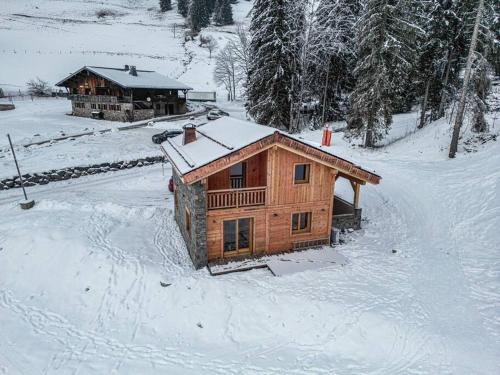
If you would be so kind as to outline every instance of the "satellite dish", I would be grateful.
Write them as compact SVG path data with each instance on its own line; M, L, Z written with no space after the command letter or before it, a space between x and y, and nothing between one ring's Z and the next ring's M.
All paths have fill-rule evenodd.
M151 98L149 97L148 96L146 100L149 102L151 101Z

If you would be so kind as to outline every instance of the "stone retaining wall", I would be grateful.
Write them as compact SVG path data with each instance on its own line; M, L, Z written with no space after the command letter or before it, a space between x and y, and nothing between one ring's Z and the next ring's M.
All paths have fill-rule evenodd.
M51 182L78 178L82 176L97 174L145 166L165 161L163 156L154 156L128 161L122 161L107 163L96 164L87 166L81 166L58 169L37 173L22 175L24 185L28 187L38 185L45 185ZM14 188L20 188L21 186L20 178L17 176L1 180L0 181L0 190L8 190Z

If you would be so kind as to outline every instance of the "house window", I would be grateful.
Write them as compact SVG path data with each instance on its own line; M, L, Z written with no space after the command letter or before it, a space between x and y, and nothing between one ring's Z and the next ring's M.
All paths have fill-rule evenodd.
M190 212L186 207L185 212L185 227L186 231L190 237L191 235L191 216Z
M121 105L116 105L116 109L117 111L121 111Z
M307 233L311 231L311 212L305 212L301 213L296 213L292 214L292 234L294 234Z
M97 109L97 107L95 103L91 103L91 109Z
M249 218L241 218L243 219L227 220L223 222L223 253L237 252L238 253L251 251L252 243L252 228L253 219Z
M310 173L310 164L295 164L294 169L294 183L296 184L300 184L309 183Z

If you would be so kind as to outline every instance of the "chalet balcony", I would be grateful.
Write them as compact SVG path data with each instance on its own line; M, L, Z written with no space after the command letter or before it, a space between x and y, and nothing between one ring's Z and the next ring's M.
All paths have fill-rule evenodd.
M256 206L263 206L266 202L266 194L267 188L265 187L259 187L236 189L214 190L207 192L207 206L208 210L238 208Z
M132 103L132 98L127 96L119 97L115 96L103 95L77 95L73 94L68 96L68 99L71 100L80 102L101 103Z

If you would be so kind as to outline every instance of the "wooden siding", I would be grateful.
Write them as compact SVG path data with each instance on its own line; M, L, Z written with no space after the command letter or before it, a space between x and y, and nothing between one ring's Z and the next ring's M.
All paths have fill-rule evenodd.
M381 177L337 156L333 155L311 146L301 141L278 132L275 133L243 148L235 151L210 163L195 169L183 175L182 179L184 183L190 184L220 171L269 148L277 146L314 160L319 163L335 169L353 179L360 181L360 183L367 182L374 184L379 184Z
M248 188L265 186L267 177L266 169L267 167L267 152L265 151L243 161L247 163L246 164L245 176L246 186ZM208 190L222 190L230 188L229 173L229 167L208 177Z
M292 250L295 242L324 239L328 239L330 234L335 176L337 171L322 164L279 147L273 147L266 152L265 158L254 156L255 160L260 159L260 165L265 164L265 171L267 190L267 204L262 207L237 208L207 211L207 238L208 260L212 261L225 257L222 250L223 242L223 220L251 217L254 223L253 234L254 254L273 253ZM311 212L312 216L310 233L291 234L292 213ZM310 183L294 185L294 166L297 162L310 164Z

